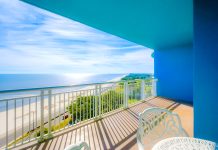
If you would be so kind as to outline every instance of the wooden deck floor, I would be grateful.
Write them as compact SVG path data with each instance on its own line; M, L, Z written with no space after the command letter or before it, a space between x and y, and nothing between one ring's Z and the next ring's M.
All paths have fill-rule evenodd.
M191 106L183 105L167 99L158 97L151 99L146 102L142 102L136 105L129 108L130 109L120 111L112 114L100 120L94 122L94 121L84 124L80 126L70 128L65 131L52 139L43 143L39 144L35 143L29 144L24 146L16 149L41 150L63 150L67 146L71 144L76 143L79 141L86 141L90 145L92 150L109 149L121 149L125 150L129 149L133 150L137 149L136 138L136 132L138 125L138 114L147 108L152 107L161 107L171 109L179 114L181 118L183 126L190 136L193 136L193 109Z

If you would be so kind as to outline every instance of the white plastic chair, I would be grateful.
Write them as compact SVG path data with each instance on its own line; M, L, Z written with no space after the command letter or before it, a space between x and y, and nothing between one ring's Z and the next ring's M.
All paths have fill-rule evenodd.
M141 113L139 115L139 125L137 133L137 142L139 150L151 149L154 144L166 138L173 137L187 137L188 135L181 125L181 121L178 115L177 114L166 109L155 107L153 108L149 108L145 110Z
M68 146L63 150L83 150L81 149L86 150L90 150L90 148L86 142L80 142L77 144L73 144Z

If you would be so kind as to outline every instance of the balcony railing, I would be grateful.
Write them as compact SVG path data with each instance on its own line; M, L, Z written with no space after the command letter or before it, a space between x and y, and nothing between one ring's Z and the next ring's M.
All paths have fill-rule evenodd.
M82 123L92 119L98 119L111 112L118 109L124 109L133 104L141 100L145 100L147 97L156 96L156 79L148 79L146 80L136 80L128 81L110 82L91 84L76 85L70 86L52 87L29 89L5 91L0 91L0 117L1 121L0 136L0 148L4 148L6 149L15 147L29 142L35 140L41 142L52 137L54 133L60 132L65 129Z

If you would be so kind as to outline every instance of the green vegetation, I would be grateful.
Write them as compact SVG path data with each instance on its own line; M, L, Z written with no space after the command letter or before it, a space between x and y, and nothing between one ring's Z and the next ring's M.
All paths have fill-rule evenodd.
M99 103L99 96L96 96L96 97L92 95L93 96L83 96L77 97L77 99L67 107L68 112L73 116L70 117L74 119L70 122L70 123L74 124L80 121L87 120L85 119L93 118L95 115L95 111L99 112L99 107L97 107L95 108L96 105L95 104L96 102ZM122 88L118 87L119 88L109 90L104 92L100 97L101 99L101 108L100 108L102 113L106 113L112 110L123 107L123 95ZM97 102L96 100L97 98Z
M51 129L52 132L55 131L59 130L63 128L69 124L72 120L71 118L68 118L64 120L59 123L60 124L54 125L52 126ZM39 137L41 133L40 130L41 129L39 129L35 132L34 137ZM48 134L48 128L45 127L44 130L44 134Z
M153 75L151 74L144 74L140 73L134 74L136 73L131 73L129 74L121 79L121 80L125 81L130 80L143 79L149 79L153 77Z

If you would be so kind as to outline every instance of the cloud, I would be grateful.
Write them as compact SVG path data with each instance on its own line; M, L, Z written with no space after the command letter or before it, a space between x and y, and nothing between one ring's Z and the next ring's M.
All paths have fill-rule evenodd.
M5 29L0 31L0 57L1 55L0 64L0 73L115 73L138 72L146 72L153 73L153 59L151 56L153 50L144 47L117 37L92 28L77 22L71 20L34 7L17 0L12 0L13 2L5 0L0 0L0 28Z

